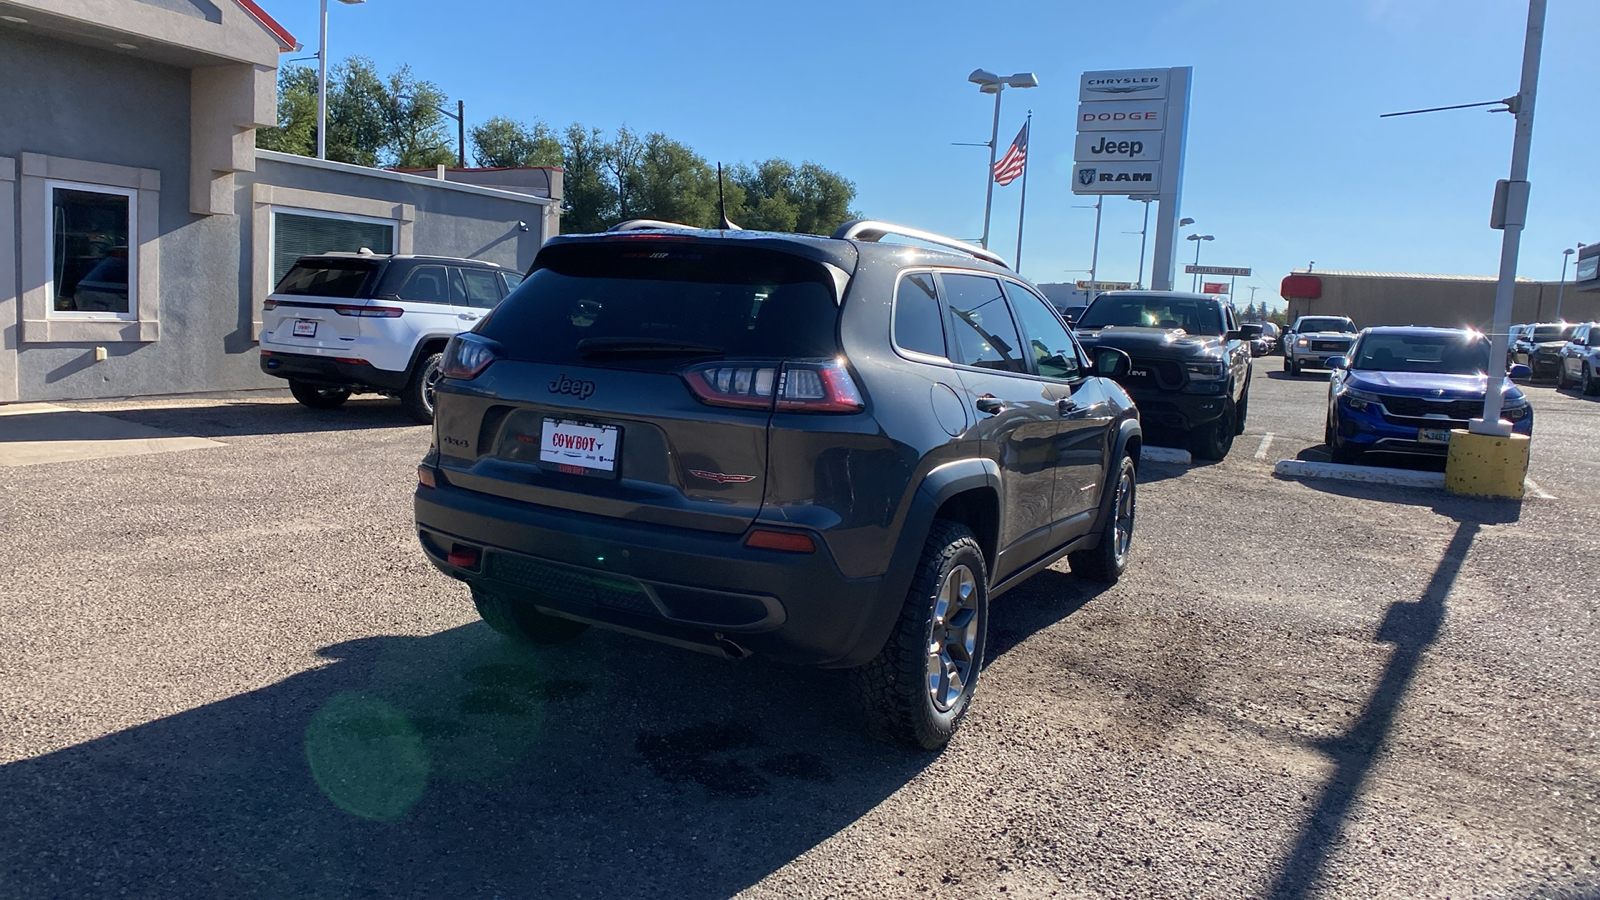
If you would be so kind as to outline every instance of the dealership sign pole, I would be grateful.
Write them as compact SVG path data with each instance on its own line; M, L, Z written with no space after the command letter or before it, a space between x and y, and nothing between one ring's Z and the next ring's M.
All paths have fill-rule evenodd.
M1156 242L1150 286L1158 291L1173 289L1187 114L1192 68L1176 68L1086 72L1081 76L1073 187L1074 194L1153 195L1159 204Z

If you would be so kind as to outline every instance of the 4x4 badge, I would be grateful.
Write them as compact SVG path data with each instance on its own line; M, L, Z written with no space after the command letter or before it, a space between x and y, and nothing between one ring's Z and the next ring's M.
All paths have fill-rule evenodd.
M694 469L689 469L689 473L693 476L721 484L736 483L747 483L754 480L757 476L751 475L728 474Z

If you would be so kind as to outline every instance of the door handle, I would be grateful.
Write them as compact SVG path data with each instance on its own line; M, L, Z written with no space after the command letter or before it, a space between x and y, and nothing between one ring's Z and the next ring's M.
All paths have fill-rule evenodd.
M986 394L976 399L975 407L981 412L991 415L996 415L1004 410L1004 402L990 394Z
M476 321L482 316L463 313L458 315L458 318L469 321Z
M1059 399L1056 403L1056 407L1059 415L1065 416L1076 409L1076 402L1071 397Z

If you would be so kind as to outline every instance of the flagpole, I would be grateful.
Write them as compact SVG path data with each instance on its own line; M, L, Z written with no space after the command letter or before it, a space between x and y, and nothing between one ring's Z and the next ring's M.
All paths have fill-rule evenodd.
M1023 165L1018 228L1017 247L1013 264L1014 270L1020 274L1020 268L1026 200L1026 189L1029 165L1025 155ZM1027 114L1025 128L1027 135L1027 141L1031 146L1031 108Z

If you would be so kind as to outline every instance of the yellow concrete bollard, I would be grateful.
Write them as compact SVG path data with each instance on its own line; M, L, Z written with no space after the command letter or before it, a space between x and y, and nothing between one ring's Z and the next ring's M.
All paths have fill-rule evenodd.
M1522 500L1524 496L1524 485L1529 465L1530 438L1520 433L1507 437L1475 434L1465 430L1451 430L1445 474L1445 487L1451 493L1485 498Z

